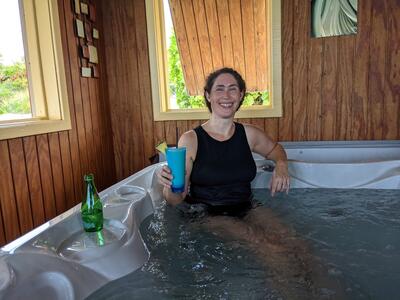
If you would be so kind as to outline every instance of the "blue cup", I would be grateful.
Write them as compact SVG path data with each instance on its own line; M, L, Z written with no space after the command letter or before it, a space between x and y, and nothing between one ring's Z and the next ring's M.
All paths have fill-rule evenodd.
M186 148L184 147L172 147L166 149L166 157L168 165L171 170L173 176L171 190L175 193L182 193L185 188L185 182Z

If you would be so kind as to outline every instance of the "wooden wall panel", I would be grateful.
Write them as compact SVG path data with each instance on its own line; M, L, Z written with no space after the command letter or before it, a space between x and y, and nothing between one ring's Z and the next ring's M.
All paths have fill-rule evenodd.
M5 236L0 239L2 240L11 241L16 238L21 234L17 208L16 199L14 191L14 187L12 174L10 156L9 149L7 141L0 141L0 179L0 201L3 219L4 232Z
M369 139L383 139L383 125L384 83L385 77L386 55L386 42L387 38L385 1L372 1L372 21L371 19L372 28L370 42L370 58L369 75L368 108L369 106L368 115L368 124L367 133Z
M183 14L185 28L188 42L190 54L190 60L192 64L194 74L194 78L189 79L187 75L188 80L195 80L195 83L203 81L204 75L203 64L198 35L197 30L192 2L186 1L181 1L181 5ZM195 89L195 94L202 93L201 85L195 84L196 90Z
M256 53L255 38L255 34L254 27L255 29L254 18L254 12L253 1L249 1L247 6L245 2L241 2L242 4L241 8L242 14L242 19L247 21L246 22L242 22L243 32L246 32L243 37L243 41L246 46L244 47L245 63L245 72L241 74L246 78L246 83L248 91L253 91L257 89L256 61Z
M45 215L43 203L43 197L42 188L40 180L36 180L40 177L39 165L36 140L34 136L23 138L25 153L26 167L27 169L29 190L31 205L33 220L33 224L35 227L45 222Z
M184 17L182 11L181 4L179 0L170 0L170 6L172 18L174 25L176 36L177 42L180 46L178 49L181 57L185 57L189 58L185 60L181 60L181 65L184 71L183 73L186 85L190 94L194 94L197 88L195 84L196 73L193 66L191 53L189 49L189 38L187 35L185 28L185 22ZM138 24L138 26L141 30L146 29L146 24ZM110 5L110 3L106 5Z
M149 164L149 159L154 153L154 140L153 109L152 102L148 100L151 99L150 75L148 55L147 32L140 29L140 27L136 26L136 32L138 67L138 73L141 74L139 81L139 86L140 108L141 114L142 132L144 137L143 142L143 160L145 165ZM143 12L145 8L145 3L142 1L135 1L135 20L140 24L146 24L146 16Z
M362 140L367 139L368 119L368 74L369 70L368 68L370 60L370 33L372 28L371 23L371 8L373 0L366 0L364 1L359 1L358 6L358 32L355 38L356 40L354 63L354 89L354 93L352 99L352 134L351 138L355 140Z
M279 140L292 140L293 138L293 87L293 63L294 41L293 37L294 33L293 25L294 19L294 5L292 5L292 1L283 0L282 7L282 45L282 105L283 115L279 120Z
M322 100L321 89L321 78L323 63L323 39L314 39L310 41L308 53L308 81L307 88L308 92L307 103L307 109L308 107L306 122L307 131L307 135L310 140L321 140L321 104Z
M400 3L395 0L384 0L381 4L371 0L358 1L358 35L315 39L310 37L310 1L294 0L282 0L282 76L283 116L279 118L255 119L241 119L264 129L267 134L280 141L358 140L369 139L400 139L400 123L398 115L400 109L399 40ZM204 121L162 121L147 123L150 117L151 87L148 68L148 51L137 45L122 43L121 38L137 40L139 36L146 36L146 22L141 15L145 15L144 0L128 1L111 1L101 0L102 10L110 16L110 11L118 10L134 11L129 23L122 19L128 17L122 13L116 20L110 17L104 17L105 42L110 48L106 54L108 71L119 63L119 72L129 77L117 82L113 72L108 72L109 94L120 94L111 98L112 111L119 119L113 118L112 126L115 133L125 137L131 135L148 143L140 157L134 158L139 164L124 166L131 175L142 163L147 166L147 157L155 153L154 146L161 140L166 140L168 144L175 144L180 134ZM256 71L260 61L257 55L257 32L262 35L265 25L256 20L261 7L243 5L245 1L240 1L240 13L237 0L170 0L174 22L181 34L177 33L181 54L193 59L191 42L199 41L204 47L196 50L204 66L204 55L210 52L213 68L228 66L243 67L234 63L234 58L242 53L246 58L243 73L250 89L262 80ZM115 45L131 47L129 56L140 56L139 62L147 62L138 70L129 69L121 63L122 58ZM114 138L116 160L128 162L128 154L123 148L130 147L127 151L133 152L132 145L127 145ZM125 113L142 120L142 133L128 122L120 122ZM207 23L208 43L204 31L191 32L192 41L186 34L185 25L190 27L204 25L204 17ZM183 67L190 78L189 86L197 85L191 61L187 64L183 61ZM242 19L242 34L234 35L231 25L238 23L239 14ZM140 104L140 109L125 102L126 94L119 91L129 91L130 100ZM188 20L182 10L183 5L191 11L192 20ZM139 79L140 84L139 91L130 89L130 84ZM243 50L234 47L241 38L244 45ZM145 127L154 130L152 135L143 132ZM117 172L121 173L121 166L117 163ZM377 94L380 99L375 108ZM251 28L254 35L248 34ZM147 118L142 117L145 111ZM371 85L371 80L377 81Z
M229 14L231 27L232 37L232 45L234 64L234 68L241 74L245 74L246 69L245 68L245 62L243 58L245 57L244 53L243 34L242 22L241 5L241 0L229 0Z
M298 141L305 140L307 137L307 98L308 100L307 90L308 74L307 70L308 46L310 31L308 20L310 15L308 6L304 4L304 0L295 0L293 6L293 13L295 17L293 19L293 74L293 97L292 102L293 112L293 136L293 140Z
M336 114L337 96L336 92L337 80L337 37L331 37L325 39L324 44L324 59L322 71L321 103L321 116L322 114L321 123L321 140L335 140L336 122Z
M222 68L224 65L222 50L218 20L217 9L216 5L215 0L204 0L206 13L207 17L207 26L209 35L209 39L213 64L214 69Z
M400 135L400 62L400 41L399 37L400 25L400 6L397 0L389 0L387 3L387 49L386 70L385 74L384 105L384 139L398 139Z
M336 140L351 140L351 122L352 124L351 115L352 117L351 108L353 85L354 50L355 42L354 37L348 36L346 37L342 37L338 42L338 61L337 94L337 106L336 115L337 113L336 122L337 123L336 130Z
M21 233L23 234L29 231L33 226L31 207L30 202L26 168L25 163L24 155L23 144L21 139L13 139L9 141L8 147L9 146L12 175L14 185L15 197L18 213Z
M270 51L268 23L266 17L269 13L271 1L259 0L169 0L173 20L184 73L185 82L190 95L201 95L204 81L207 75L212 71L223 66L234 68L248 78L248 91L267 90L269 82L269 58L268 54Z
M81 79L80 74L80 59L78 55L78 40L75 36L74 29L74 16L72 8L73 0L58 0L62 41L64 54L64 59L72 127L71 130L21 138L0 141L0 245L10 242L21 235L79 203L83 192L83 173L93 172L99 191L116 182L114 155L108 99L105 95L108 93L107 80L103 80L106 74L100 66L100 78ZM100 12L96 26L99 30L101 39L103 31ZM99 48L99 65L103 65L104 57L103 50ZM135 166L141 166L143 161L138 161ZM96 1L89 1L97 7ZM102 80L102 84L97 83Z

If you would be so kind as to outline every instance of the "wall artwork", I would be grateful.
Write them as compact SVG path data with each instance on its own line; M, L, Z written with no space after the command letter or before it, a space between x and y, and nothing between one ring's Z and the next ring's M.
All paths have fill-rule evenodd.
M311 0L311 33L312 37L324 37L344 35L355 34L357 33L357 0Z
M80 41L78 42L80 61L80 76L87 78L99 78L99 69L96 65L99 63L98 58L97 45L99 37L99 32L95 23L96 19L96 14L95 7L91 0L70 0L72 1L76 31L76 38Z

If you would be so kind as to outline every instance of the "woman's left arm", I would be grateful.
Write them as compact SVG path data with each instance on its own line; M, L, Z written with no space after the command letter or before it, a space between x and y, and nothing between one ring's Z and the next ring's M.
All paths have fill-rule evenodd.
M288 165L286 153L282 146L278 143L274 141L263 132L263 131L256 127L251 125L245 125L246 134L250 148L254 152L274 161L275 162L275 166L269 186L272 196L274 196L276 192L281 192L286 191L288 193L290 186L290 179L288 169Z

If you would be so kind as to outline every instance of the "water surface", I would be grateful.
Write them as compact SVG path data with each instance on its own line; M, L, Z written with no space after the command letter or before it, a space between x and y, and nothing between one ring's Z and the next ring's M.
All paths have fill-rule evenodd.
M288 195L282 194L271 199L268 190L258 189L253 191L256 199L266 208L271 209L275 217L307 245L311 256L323 266L326 278L339 282L342 290L340 298L330 289L319 289L320 296L328 299L397 299L400 291L400 190L354 190L332 189L292 189ZM285 269L280 270L266 264L257 252L252 250L243 240L216 234L208 226L204 226L208 217L201 216L191 217L174 208L163 206L141 224L142 236L151 254L149 261L140 269L108 284L92 294L88 299L269 299L285 299L281 289L283 283L275 284L285 278ZM303 293L302 288L299 284L299 296Z

